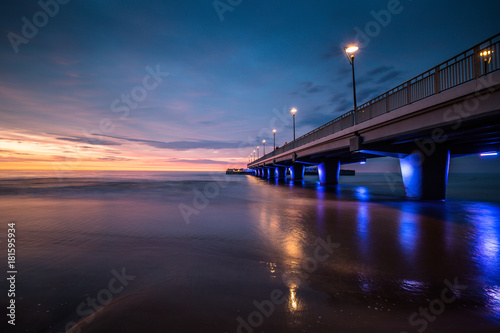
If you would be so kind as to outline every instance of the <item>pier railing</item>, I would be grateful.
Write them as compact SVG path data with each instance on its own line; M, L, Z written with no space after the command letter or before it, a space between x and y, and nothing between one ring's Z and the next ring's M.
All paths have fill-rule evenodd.
M332 134L418 101L491 73L500 69L500 33L469 49L396 87L359 106L356 110L352 110L309 132L293 141L248 164L255 163L283 153Z

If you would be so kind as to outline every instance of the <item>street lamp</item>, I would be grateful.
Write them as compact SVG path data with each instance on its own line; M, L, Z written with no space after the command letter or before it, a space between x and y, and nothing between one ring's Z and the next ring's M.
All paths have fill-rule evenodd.
M259 157L259 146L257 146L257 160Z
M292 113L293 123L293 139L295 142L295 115L297 111L297 109L296 108L292 108L291 110L290 108L291 115Z
M344 49L349 62L350 63L352 67L353 87L353 96L354 106L353 123L356 124L356 112L357 106L356 97L355 80L354 59L354 53L359 49L357 46L353 45L352 46L346 47Z
M255 155L256 151L254 150L253 149L253 154L254 160L255 162Z
M485 50L481 52L480 51L480 56L484 57L483 60L483 75L486 75L488 71L488 67L490 62L491 62L491 56L493 52L494 51L489 50Z
M264 140L262 141L263 145L263 157L265 154L265 144L266 140Z
M273 129L272 133L273 131L273 145L274 149L273 150L277 149L276 148L275 139L276 129Z

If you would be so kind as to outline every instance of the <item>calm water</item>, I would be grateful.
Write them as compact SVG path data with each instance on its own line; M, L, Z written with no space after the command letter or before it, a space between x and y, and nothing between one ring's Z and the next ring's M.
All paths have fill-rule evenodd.
M313 177L303 182L276 183L249 176L227 176L222 173L124 172L74 172L58 180L52 173L2 172L0 176L0 239L2 267L5 267L7 222L16 221L17 237L16 326L13 330L4 317L0 325L1 332L61 332L77 323L70 332L421 332L498 332L500 328L500 205L498 194L499 179L489 176L451 175L447 202L417 202L404 200L400 182L395 175L388 184L384 175L361 175L341 178L342 185L327 188L318 186ZM7 284L0 284L0 307L7 307Z

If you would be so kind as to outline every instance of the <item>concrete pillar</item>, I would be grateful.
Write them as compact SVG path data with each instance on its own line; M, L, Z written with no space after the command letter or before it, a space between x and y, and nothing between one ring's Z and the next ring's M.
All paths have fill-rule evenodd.
M268 178L268 168L262 168L262 173L261 177L266 178Z
M419 151L412 153L404 158L400 158L400 166L404 185L407 198L413 199L432 200L444 200L446 195L446 188L448 176L450 156L449 150L443 148L439 149L438 148L426 157L423 152Z
M304 166L303 164L298 163L294 163L291 167L290 169L291 173L291 179L295 181L299 181L303 180L305 167Z
M331 158L325 158L318 166L318 172L321 185L337 185L339 181L340 163L339 159Z
M269 167L268 170L269 170L268 173L268 177L269 179L273 179L276 178L276 170L275 172L276 168L274 167Z
M287 168L285 167L280 166L276 168L276 177L279 179L285 179L286 177L286 172Z

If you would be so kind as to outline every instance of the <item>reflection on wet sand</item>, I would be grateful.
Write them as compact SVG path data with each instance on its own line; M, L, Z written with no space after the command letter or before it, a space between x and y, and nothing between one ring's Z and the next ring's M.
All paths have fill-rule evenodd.
M436 298L444 285L444 281L456 279L468 284L467 290L460 293L451 308L458 309L462 307L486 307L491 315L498 318L500 311L498 304L499 258L499 208L493 204L394 202L369 202L370 194L366 187L358 187L353 190L353 195L360 201L344 200L332 200L329 191L320 190L314 191L317 201L307 196L299 199L284 197L282 202L285 206L276 206L275 198L267 198L259 203L261 232L274 244L273 253L277 254L277 271L300 271L299 265L311 251L315 242L311 235L331 235L341 246L334 256L310 274L307 279L298 279L301 283L291 288L289 304L296 304L297 290L309 285L330 295L333 299L337 298L354 297L373 304L370 308L396 311L403 308L411 309L417 304L426 304L427 300ZM292 186L283 188L280 192L286 192ZM306 300L303 307L309 307Z
M500 205L471 202L411 202L374 194L368 186L347 186L323 187L306 182L267 182L251 176L229 183L188 226L178 213L178 204L192 201L193 189L204 185L186 181L151 181L124 186L114 183L71 181L71 190L59 184L44 184L43 196L34 189L22 193L0 198L0 207L5 219L17 220L22 228L23 251L18 256L23 262L25 280L19 281L19 288L24 294L20 311L39 314L35 319L27 319L18 330L63 331L68 322L80 323L71 332L177 332L272 332L387 332L416 331L424 324L412 325L408 318L435 299L440 300L447 280L467 289L451 288L454 301L445 304L446 310L429 323L426 332L489 332L499 327L500 315ZM96 295L109 284L109 271L121 266L136 277L123 292L92 315L78 313L78 305L90 295Z

